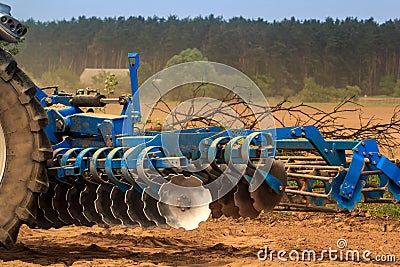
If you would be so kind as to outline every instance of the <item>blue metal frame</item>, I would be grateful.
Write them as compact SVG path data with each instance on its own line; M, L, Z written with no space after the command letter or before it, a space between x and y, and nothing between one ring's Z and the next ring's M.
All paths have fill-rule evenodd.
M139 54L137 53L130 53L128 54L129 66L130 76L132 92L132 99L133 109L131 114L133 119L133 123L139 122L141 119L140 99L139 94L138 87L139 89L138 82L138 76L137 74L140 63Z

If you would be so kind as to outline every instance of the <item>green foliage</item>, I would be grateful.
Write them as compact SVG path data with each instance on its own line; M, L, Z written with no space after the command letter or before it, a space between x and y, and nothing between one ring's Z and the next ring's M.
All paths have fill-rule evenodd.
M355 96L355 100L357 100L361 94L362 91L360 87L356 85L352 86L348 85L343 89L338 89L342 91L339 92L339 97L342 96L341 98L343 99L343 97Z
M216 87L206 84L202 84L194 83L192 84L186 84L175 88L167 94L164 98L170 101L175 101L179 99L180 101L184 101L193 97L196 95L199 96L217 97L222 92L218 92L218 90L210 90L210 88L214 88ZM190 62L203 61L209 60L203 55L201 51L195 48L191 49L189 48L184 50L183 50L178 54L171 57L167 62L165 67L167 68L178 64ZM189 67L184 67L179 69L180 73L175 72L175 77L171 77L171 81L160 81L165 88L173 88L172 84L175 84L176 78L177 80L180 76L184 76L189 80L195 80L188 77L193 77L197 76L198 72L202 72L202 67L197 68L196 62ZM218 75L212 70L208 70L208 75ZM172 82L171 86L168 85L169 82Z
M346 97L353 96L358 97L361 93L361 89L357 86L347 86L344 88L324 87L316 83L314 78L310 77L309 78L305 78L304 82L304 86L303 90L301 90L297 96L298 99L305 102L333 102L337 101Z
M357 209L362 211L365 212L369 212L372 216L381 217L388 217L398 219L400 219L400 206L397 204L367 204L361 203L357 205Z
M139 86L154 74L152 70L151 66L149 63L145 62L142 61L138 70L138 74ZM130 79L129 81L129 87L130 85ZM129 76L128 77L129 79Z
M106 92L106 96L109 97L109 96L114 94L115 92L115 90L118 84L118 81L115 74L108 74L104 83L104 91Z
M51 71L44 72L41 76L35 79L37 82L39 86L43 87L47 86L58 85L61 90L71 91L82 86L79 81L79 76L69 69L65 68L66 67L61 67L61 68Z
M91 77L92 82L92 86L96 89L102 89L105 93L107 97L108 97L116 92L115 91L119 82L115 74L110 73L103 70L102 70L95 76Z
M98 89L102 88L103 89L108 76L110 75L110 73L103 70L102 70L95 76L91 77L92 83L94 88Z
M121 76L115 77L117 83L113 89L114 94L117 89L118 94L131 94L131 87L130 76L128 72L125 76ZM108 95L105 85L112 74L103 70L96 75L91 78L92 87L98 89L104 89ZM139 85L152 76L151 66L147 63L142 61L138 70Z
M301 101L310 102L329 102L331 101L331 97L329 95L329 89L325 88L324 88L316 83L314 78L309 77L311 78L305 78L304 83L304 89L299 92L298 97Z
M20 39L17 43L11 43L4 41L0 41L0 48L7 51L13 55L17 55L19 53L20 49L20 43L22 43L24 39Z
M400 80L399 78L396 82L393 92L393 96L396 97L400 97Z
M348 85L356 85L362 89L362 93L371 96L381 94L392 95L400 64L400 40L399 36L400 20L392 20L379 24L372 19L362 20L351 18L341 20L329 18L323 21L312 19L307 20L285 19L281 21L268 22L261 19L253 20L239 17L227 20L212 15L205 17L179 19L173 16L167 18L151 17L108 18L82 17L68 21L39 22L32 20L26 21L29 31L24 42L18 46L20 51L16 56L20 66L38 78L45 72L56 70L64 67L79 75L86 67L99 68L126 68L127 64L126 56L128 52L141 52L141 62L147 62L150 69L149 73L155 73L172 64L207 58L211 61L224 63L240 70L251 77L259 77L263 75L275 79L273 84L267 83L270 87L260 86L267 95L295 95L304 88L304 77L313 77L323 88L344 88ZM180 55L186 48L192 48Z
M396 80L394 76L395 75L386 75L382 77L379 84L379 89L378 91L379 95L392 95L394 91L394 89L396 85Z
M275 80L273 77L266 75L259 75L253 79L265 96L275 96L274 93L273 86L275 82Z
M187 48L179 53L178 55L175 55L167 61L166 66L167 67L183 63L195 61L208 61L208 59L203 55L201 51L196 48L191 49Z
M292 97L296 95L296 91L295 90L288 87L284 87L280 90L274 90L275 93L276 91L276 95L274 96L280 96L286 99L290 97Z

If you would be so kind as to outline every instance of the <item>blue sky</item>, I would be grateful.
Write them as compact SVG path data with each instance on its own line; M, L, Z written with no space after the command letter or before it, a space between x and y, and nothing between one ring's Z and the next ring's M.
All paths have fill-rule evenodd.
M400 0L280 0L200 0L129 0L115 0L111 1L99 0L0 0L12 6L12 14L17 18L25 20L31 18L42 21L47 21L68 19L82 15L101 17L136 16L141 15L146 17L155 15L160 16L177 15L181 18L186 17L204 16L209 14L220 15L228 19L235 16L242 16L248 18L256 18L260 17L270 21L293 17L301 19L314 18L324 20L327 16L342 19L349 16L364 19L374 17L376 21L381 22L400 17Z

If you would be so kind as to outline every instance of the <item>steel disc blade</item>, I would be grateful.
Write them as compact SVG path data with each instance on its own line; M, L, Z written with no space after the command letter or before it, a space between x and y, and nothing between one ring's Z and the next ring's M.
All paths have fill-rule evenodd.
M55 194L55 188L56 184L52 183L50 183L47 192L39 195L38 200L38 211L44 212L43 213L43 217L44 215L45 219L52 223L52 227L56 228L60 228L64 226L66 226L66 224L58 218L58 213L53 209L52 202L53 199Z
M193 230L198 228L200 223L205 221L210 217L211 211L208 205L201 206L197 207L183 208L166 204L162 202L158 202L158 208L160 212L166 219L167 224L172 227L177 229L179 228L183 228L186 230ZM176 197L171 197L174 199Z
M44 216L44 215L43 211L39 208L36 213L35 223L29 227L34 228L39 227L39 228L47 230L53 227L53 223L47 220Z
M122 221L123 225L123 226L127 227L132 228L138 227L140 225L138 223L134 221L129 217L127 212L128 208L127 204L125 202L125 193L120 190L117 186L114 186L111 192L111 201L112 199L111 212L113 213L114 217Z
M97 197L95 201L94 202L95 208L97 212L101 216L103 221L110 226L113 226L122 225L122 222L116 218L114 216L111 211L111 208L112 202L110 197L112 188L113 186L110 184L102 184L100 185L99 185L96 191Z
M210 203L209 207L211 210L211 212L212 218L216 219L221 217L223 215L222 210L222 205L219 201L219 197L218 194L222 187L221 180L217 178L214 174L213 176L212 170L207 172L211 175L212 175L215 181L214 182L216 186L212 186L210 189L210 192L212 196L212 199L217 200L211 203Z
M251 219L257 218L260 213L260 211L258 211L254 208L253 204L254 200L251 198L250 193L248 189L249 184L242 179L241 179L237 185L237 190L234 194L234 200L235 204L238 208L238 213L239 213L241 217L247 218L247 217Z
M253 205L256 210L263 211L261 210L267 211L271 211L279 202L281 198L281 196L280 196L267 185L265 181L253 192L251 192L251 197L252 197L254 201Z
M87 220L98 225L102 227L106 224L103 222L101 215L97 213L94 203L97 197L96 190L97 190L97 186L96 184L88 183L85 188L80 194L80 198L79 201L82 207L82 213Z
M145 229L153 229L157 226L154 222L149 220L144 213L143 208L144 210L144 204L142 201L142 196L133 186L132 188L125 192L125 202L127 206L127 213L133 222L134 221L138 222L141 227Z
M210 203L209 207L211 211L212 218L216 219L221 217L223 215L222 210L222 205L218 202L220 201L216 201L212 203Z
M52 200L52 204L53 208L58 214L58 218L63 222L66 224L74 224L78 226L80 225L80 222L69 215L68 208L68 204L66 198L67 191L69 188L69 186L65 184L60 184L55 185L55 194Z
M235 219L236 219L240 218L239 209L235 204L234 197L234 192L236 191L230 191L229 193L222 197L219 201L222 207L221 210L222 214L226 216L227 217L231 217ZM236 190L236 189L237 188L233 189Z
M151 190L153 190L148 187L143 190L141 199L144 203L143 210L144 213L149 220L154 222L158 227L165 229L169 229L170 227L166 222L166 221L165 217L161 216L161 215L158 210L157 205L157 200L153 198L150 194Z
M236 187L229 178L224 175L220 177L222 185L220 190L218 191L221 192L228 192L228 193L222 196L219 196L219 201L218 201L221 206L221 213L227 217L240 218L239 209L235 204L234 198L234 194L237 190Z
M264 210L265 211L271 211L281 200L284 194L284 187L281 193L278 193L269 186L265 180L264 180L258 188L254 191L250 193L250 194L254 201L253 205L256 210L260 211ZM285 187L287 183L287 176L284 165L281 161L274 160L270 169L269 173L280 181ZM257 171L256 173L252 175L258 175Z
M67 193L68 211L70 215L70 216L79 221L81 225L85 226L90 227L94 225L94 223L90 222L84 217L83 212L83 208L79 202L79 197L81 192L82 191L75 187L71 187L73 188L68 189Z
M183 228L187 230L193 230L197 228L201 222L205 221L209 218L211 211L208 204L212 201L212 197L210 191L202 186L202 181L193 176L187 178L182 175L178 175L173 177L170 182L164 184L160 187L158 207L160 214L166 218L166 222L173 228ZM171 203L176 203L176 205L172 205ZM200 204L207 203L204 205L197 205Z
M218 200L221 192L222 186L221 180L218 179L213 181L209 184L208 185L210 186L205 186L205 188L207 188L209 190L213 200Z

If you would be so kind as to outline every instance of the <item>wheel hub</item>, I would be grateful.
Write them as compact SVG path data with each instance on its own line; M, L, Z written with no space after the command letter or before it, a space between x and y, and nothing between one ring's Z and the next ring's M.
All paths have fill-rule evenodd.
M6 142L4 132L1 123L0 124L0 183L2 182L5 170L6 160Z

